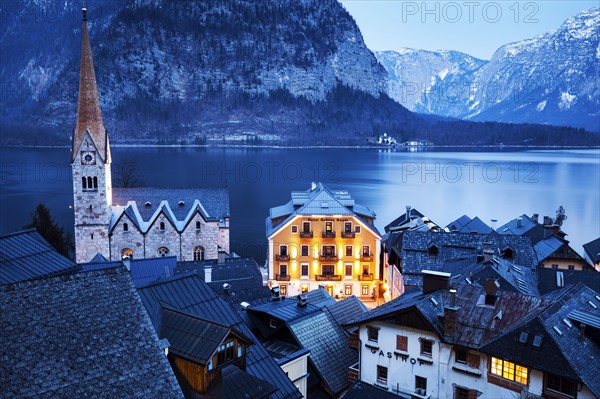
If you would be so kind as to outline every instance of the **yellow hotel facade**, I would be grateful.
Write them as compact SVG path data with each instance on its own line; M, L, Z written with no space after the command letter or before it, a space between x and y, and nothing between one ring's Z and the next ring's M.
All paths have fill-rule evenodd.
M268 244L268 283L271 288L278 287L282 296L293 296L318 288L325 288L334 298L342 298L354 295L362 299L369 299L378 293L381 276L379 266L381 236L374 225L376 214L366 207L356 204L348 192L328 189L320 183L313 183L307 191L292 192L290 202L271 209L266 221Z

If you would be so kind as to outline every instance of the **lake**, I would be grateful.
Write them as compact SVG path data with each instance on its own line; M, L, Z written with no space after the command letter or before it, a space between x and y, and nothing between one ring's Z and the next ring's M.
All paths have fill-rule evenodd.
M117 166L130 161L136 164L139 187L162 187L227 186L230 191L231 225L231 248L241 255L253 256L263 263L266 249L265 220L269 208L290 201L290 190L306 190L312 181L320 181L332 188L348 190L358 203L365 205L377 213L376 225L382 232L384 226L405 211L406 204L417 209L439 225L444 226L464 214L473 217L478 216L489 225L491 219L498 219L497 227L524 213L554 216L557 208L562 204L568 217L563 226L574 249L583 254L582 245L600 236L600 150L551 150L488 152L433 151L429 152L396 152L385 149L192 148L116 147L112 148L114 182ZM71 175L69 148L19 148L1 147L0 155L0 232L4 234L17 230L29 222L30 214L38 203L42 202L50 208L57 221L71 232L73 223Z

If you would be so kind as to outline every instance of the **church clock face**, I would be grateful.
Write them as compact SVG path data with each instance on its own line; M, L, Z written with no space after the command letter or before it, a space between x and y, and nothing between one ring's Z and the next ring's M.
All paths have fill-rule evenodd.
M81 163L85 165L94 165L96 161L96 159L95 152L91 151L82 151L81 154Z

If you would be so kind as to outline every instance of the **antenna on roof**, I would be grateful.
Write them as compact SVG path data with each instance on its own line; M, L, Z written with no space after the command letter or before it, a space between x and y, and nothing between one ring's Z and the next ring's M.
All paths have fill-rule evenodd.
M83 17L83 21L87 21L87 17L86 12L87 14L87 9L85 5L85 0L83 0L82 3L82 9Z

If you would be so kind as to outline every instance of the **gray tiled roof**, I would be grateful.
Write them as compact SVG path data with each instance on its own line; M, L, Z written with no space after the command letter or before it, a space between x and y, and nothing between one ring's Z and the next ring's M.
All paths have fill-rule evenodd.
M397 395L386 390L364 382L359 380L352 384L350 388L341 396L341 399L400 399L406 397Z
M495 255L499 258L503 249L507 247L512 248L514 254L512 262L525 268L535 268L537 264L537 259L529 238L520 236L470 233L414 232L404 232L402 239L397 242L395 247L401 254L403 276L405 285L422 285L422 279L421 270L443 271L446 261L466 259L479 255L483 248L483 243L490 242ZM429 255L427 250L431 244L438 247L438 255Z
M34 397L55 398L84 398L101 397L124 398L183 398L182 394L145 309L125 268L113 268L31 281L0 287L0 371L2 390L0 396L13 399Z
M289 328L303 348L310 350L309 358L328 389L330 393L339 394L349 386L347 368L358 361L357 353L349 347L347 337L344 332L338 325L333 317L327 312L319 312L311 316L289 323Z
M353 295L342 300L326 306L325 308L332 316L338 325L342 325L346 323L355 318L360 316L368 311L368 309L357 297Z
M600 262L600 238L598 238L594 240L583 245L584 250L587 255L588 259L593 263Z
M571 270L551 269L544 268L537 271L538 279L538 285L541 295L545 295L557 291L565 291L575 285L581 283L598 292L600 292L600 273L592 271ZM559 284L562 280L562 286Z
M539 263L541 262L550 256L562 246L564 242L558 238L554 236L550 236L540 241L534 245L534 249Z
M337 190L330 190L320 183L316 183L314 189L309 189L305 191L291 192L291 201L285 204L270 209L269 215L266 219L266 233L267 237L271 236L278 228L289 220L295 215L354 215L360 217L364 222L364 217L372 219L376 217L375 213L365 206L356 204L348 192ZM380 235L374 225L365 222L368 228L372 230L375 234ZM273 228L272 221L279 218L285 218Z
M466 215L464 215L452 222L447 225L447 229L452 232L467 233L473 233L488 234L495 233L495 231L478 217L472 218Z
M171 189L141 188L113 188L113 216L111 222L111 230L121 217L127 216L142 232L146 232L158 215L162 213L175 226L178 231L182 231L192 216L199 212L206 220L215 221L223 220L230 215L228 190L223 188Z
M220 399L258 399L269 398L271 394L275 392L277 388L271 384L248 373L243 371L236 367L231 365L226 367L222 371L222 378L221 391L218 396Z
M33 279L58 275L77 271L79 268L75 263L59 254L35 229L31 229L10 234L0 237L0 285L14 283Z
M248 310L252 312L260 312L285 322L293 321L320 311L325 306L334 304L336 301L323 289L315 289L304 294L307 299L307 305L303 307L298 306L296 298L287 298L277 301L272 301L256 306L251 306Z
M223 300L196 274L190 274L173 277L147 286L140 289L139 293L156 329L160 331L160 317L161 307L168 306L197 316L218 323L235 327L239 331L255 343L248 348L247 357L246 372L256 377L272 384L279 389L270 396L274 398L297 398L302 397L300 393L276 362L256 339L254 335L231 306Z
M124 266L128 263L128 268L135 286L139 288L155 281L161 278L165 278L174 275L178 257L172 256L170 257L163 257L139 259L132 259L124 261L119 261L90 263L82 264L82 270L86 271L103 269L115 267Z

